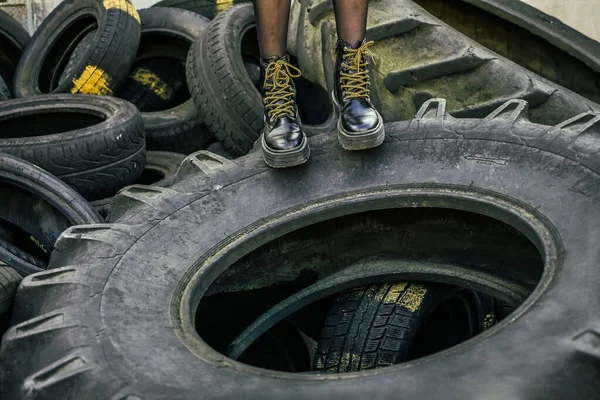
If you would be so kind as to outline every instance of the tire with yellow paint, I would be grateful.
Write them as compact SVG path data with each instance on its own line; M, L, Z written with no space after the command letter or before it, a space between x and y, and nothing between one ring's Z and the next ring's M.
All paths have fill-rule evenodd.
M43 95L0 102L0 153L9 153L35 164L67 183L88 200L100 199L113 195L122 188L135 182L142 174L145 163L145 144L143 124L138 110L130 103L120 99L106 96L70 95Z
M336 296L331 306L323 328L316 352L314 367L317 371L336 373L375 369L393 365L439 351L467 340L494 324L494 303L492 299L469 290L458 289L454 290L434 284L407 282L393 282L351 289Z
M15 77L14 88L14 97L25 97L42 94L57 93L112 95L125 80L134 60L140 38L140 18L134 7L126 0L64 0L46 18L33 36L18 65ZM82 51L75 64L70 65L67 74L63 76L73 53L79 44L91 31L95 31L91 46Z
M177 8L191 11L199 14L209 19L212 19L222 12L232 7L237 4L251 2L251 0L164 0L155 4L153 7L166 7Z
M145 129L147 150L166 151L188 154L206 147L213 139L213 135L203 123L191 97L186 78L186 62L190 48L195 41L203 34L209 23L207 19L195 13L181 9L153 7L140 11L141 27L141 41L133 66L126 82L116 95L137 105L140 109Z

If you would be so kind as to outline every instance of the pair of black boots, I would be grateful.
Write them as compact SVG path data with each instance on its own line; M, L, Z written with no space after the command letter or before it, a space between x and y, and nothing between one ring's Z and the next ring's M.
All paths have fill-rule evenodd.
M261 72L263 79L264 125L260 139L266 164L274 168L283 168L295 166L305 163L310 158L310 149L308 139L302 130L301 124L295 100L295 87L292 79L301 76L300 70L289 63L289 56L273 57L261 61ZM379 146L385 139L383 120L370 101L369 54L368 47L374 42L367 42L363 39L353 46L338 39L337 50L335 84L332 98L339 115L337 128L339 142L346 150L363 150Z

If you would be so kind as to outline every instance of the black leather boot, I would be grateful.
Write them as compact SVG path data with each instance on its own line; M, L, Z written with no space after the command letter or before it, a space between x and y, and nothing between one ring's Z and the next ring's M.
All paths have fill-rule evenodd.
M284 168L303 164L309 159L310 151L307 138L302 130L295 100L296 90L292 79L300 76L300 71L289 62L289 56L279 57L273 57L266 59L261 59L261 77L263 82L264 124L261 136L261 142L263 153L263 157L267 165L274 168Z
M343 148L347 150L362 150L376 147L382 144L385 138L383 119L371 103L370 99L369 54L368 47L374 42L368 42L364 39L358 42L353 46L340 39L337 43L336 54L337 52L334 91L332 95L334 103L339 113L338 128L338 139Z

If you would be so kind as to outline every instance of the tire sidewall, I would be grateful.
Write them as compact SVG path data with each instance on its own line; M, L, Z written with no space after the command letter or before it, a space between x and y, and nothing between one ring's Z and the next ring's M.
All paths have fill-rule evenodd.
M380 149L359 154L341 152L331 138L315 138L316 147L321 149L311 160L310 167L287 171L266 171L258 156L248 156L244 162L253 166L235 180L170 212L166 218L145 231L114 265L103 284L104 294L101 303L103 333L136 375L131 391L155 398L166 396L167 386L173 398L192 397L201 390L208 397L231 397L242 391L247 397L286 398L310 398L325 393L335 398L363 398L374 393L383 398L391 398L401 387L406 398L436 398L443 392L459 398L537 394L552 394L552 384L540 389L540 383L561 376L583 384L590 375L563 370L568 360L582 368L591 364L574 356L576 349L567 338L575 337L598 322L598 298L593 295L600 284L598 277L591 279L599 255L596 246L587 246L580 233L597 238L600 221L600 208L592 190L598 185L598 176L576 162L517 142L500 142L494 135L507 137L500 131L481 136L473 131L434 139L415 138L407 125L398 124ZM218 274L218 270L197 269L196 261L210 256L213 250L229 246L233 237L240 234L249 235L257 221L271 228L270 238L320 220L313 215L279 230L273 217L313 204L321 199L368 191L416 187L462 188L477 194L490 193L512 202L531 205L530 212L544 216L568 252L552 260L557 269L545 274L545 280L512 318L473 340L437 355L374 373L349 375L347 379L324 380L289 376L257 369L230 361L180 330L173 306L182 294L182 284L194 270L205 289ZM227 261L232 262L252 248L233 249ZM420 127L422 133L441 131L439 127ZM487 382L493 377L496 384L483 387L472 382ZM576 192L564 188L581 186L584 181L586 189ZM138 278L151 269L154 275L142 281ZM262 200L248 208L250 198ZM568 325L555 323L564 318L570 320ZM95 321L100 317L96 312L88 316ZM581 291L575 296L570 295L575 287ZM570 212L565 215L564 204L569 204ZM153 394L145 390L150 387L159 390ZM206 229L211 229L212 235L202 235ZM154 382L165 383L157 389ZM463 155L482 155L474 158Z

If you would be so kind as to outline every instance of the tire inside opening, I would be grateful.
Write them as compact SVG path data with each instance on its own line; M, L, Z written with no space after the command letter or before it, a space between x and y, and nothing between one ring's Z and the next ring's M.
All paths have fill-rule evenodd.
M63 32L54 43L49 44L49 50L44 59L41 66L38 78L38 86L42 93L51 93L56 89L71 55L81 40L91 31L97 28L97 22L95 17L87 15L76 20L67 28Z
M332 219L297 230L265 244L240 259L219 276L207 290L196 311L196 331L205 342L217 351L225 354L232 341L261 315L285 299L320 280L342 270L358 261L371 257L388 256L403 260L449 262L468 269L475 274L485 271L502 271L507 268L518 273L505 277L533 290L541 278L544 264L537 247L525 236L514 228L493 218L470 212L436 208L419 208L371 211ZM315 353L329 310L337 294L325 297L290 315L253 343L238 360L244 363L278 371L298 372L315 371ZM429 313L411 345L410 360L446 349L474 336L473 327L476 322L473 313L473 300L466 295L450 297ZM506 307L505 301L497 301L494 309L506 311L496 313L496 320L504 319L515 307ZM432 288L443 283L433 276L421 284Z
M67 132L88 128L104 122L104 119L96 115L82 112L64 111L56 111L52 112L28 113L12 117L5 117L0 120L0 138L13 138L34 137L57 134Z

